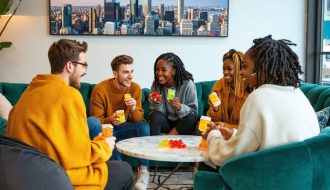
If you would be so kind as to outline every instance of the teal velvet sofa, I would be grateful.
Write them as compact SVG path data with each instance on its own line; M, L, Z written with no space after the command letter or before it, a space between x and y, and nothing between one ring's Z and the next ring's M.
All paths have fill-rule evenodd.
M251 187L248 183L251 185L261 183L270 184L270 179L266 179L267 174L276 171L283 172L284 178L288 180L285 176L286 170L275 170L283 167L281 166L289 167L290 165L303 167L307 161L299 159L303 157L301 157L298 149L296 154L294 149L291 154L287 153L288 156L281 152L277 156L272 154L272 149L269 150L261 151L236 158L227 162L220 170L219 173L197 172L195 179L194 189L257 189L255 188L242 188L245 187ZM303 83L300 87L311 103L315 111L318 111L326 107L330 106L330 87L307 83ZM195 82L197 93L199 106L198 115L200 116L205 114L209 106L207 100L215 81ZM12 105L15 105L19 98L29 84L0 82L0 92L10 101ZM80 90L86 106L87 116L89 109L89 99L93 88L96 84L82 83ZM150 90L146 88L143 89L142 103L145 113L145 119L150 112L148 98ZM290 179L300 184L300 178L305 175L299 170L294 171L295 178ZM175 167L177 163L161 162L158 167ZM124 160L128 161L133 167L137 165L136 159L126 156ZM0 119L0 132L4 132L5 128ZM274 182L281 184L284 184L284 180L279 182L275 180ZM231 184L240 184L241 182L244 184L240 186L234 186ZM240 169L244 170L244 167L246 167L245 173L239 170ZM287 145L293 148L298 145ZM151 161L151 167L155 165L155 163ZM253 171L256 172L255 176L251 175ZM292 152L285 149L283 152ZM186 167L190 167L192 165L187 164ZM252 160L256 164L251 164ZM262 167L257 170L257 166ZM324 152L328 152L326 148ZM322 139L326 138L323 135ZM325 157L328 158L328 157L325 153ZM330 180L330 173L328 177ZM268 164L269 168L266 167Z
M0 91L9 101L12 105L16 104L19 98L26 88L27 88L28 84L18 83L14 83L0 82ZM215 82L216 81L206 81L204 82L199 82L195 83L196 85L198 100L199 108L198 112L198 116L204 115L209 107L207 99L210 92ZM89 115L89 99L91 95L92 90L96 84L82 83L81 82L81 86L79 90L82 95L84 102L86 106L86 114ZM150 105L148 100L150 89L144 88L142 91L142 104L144 111L144 116L146 120L148 116L150 111ZM176 167L177 163L173 162L160 162L157 167L167 167L171 168ZM134 167L137 166L137 159L128 156L124 156L123 159L128 162ZM0 132L5 133L6 130L5 125L6 122L0 119ZM192 167L194 163L187 163L182 166L185 167ZM151 161L149 166L153 167L156 166L156 162Z
M330 168L330 127L325 127L318 136L303 141L259 151L240 156L227 161L220 169L218 173L202 171L196 172L194 180L194 190L248 190L276 190L280 189L285 190L310 190L314 189L321 190L326 190L330 189L330 171L327 169ZM304 83L300 87L311 103L315 111L317 111L330 106L330 87ZM329 126L329 120L327 124Z

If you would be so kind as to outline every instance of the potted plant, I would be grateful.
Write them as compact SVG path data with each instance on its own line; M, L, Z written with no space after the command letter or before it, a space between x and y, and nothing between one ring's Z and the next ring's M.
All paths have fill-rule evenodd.
M0 3L0 19L2 19L3 16L1 16L2 15L4 15L8 13L13 3L13 0L1 0ZM19 0L19 1L16 7L13 12L5 23L3 28L1 29L0 34L0 38L8 24L12 17L16 13L17 9L19 6L21 2L21 0ZM7 48L11 46L12 44L12 42L0 42L0 50L4 49L2 48Z

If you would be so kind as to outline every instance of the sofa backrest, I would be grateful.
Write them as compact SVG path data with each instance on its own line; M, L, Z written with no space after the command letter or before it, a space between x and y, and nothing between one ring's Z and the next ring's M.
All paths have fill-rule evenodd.
M302 83L300 87L300 88L306 96L310 102L316 112L321 110L330 106L330 87L328 86L319 85L315 84L307 83ZM328 126L330 126L330 120L329 118L327 125Z
M315 111L318 111L329 106L330 106L330 86L324 86L315 84L307 83L302 83L300 87L301 89L309 100ZM208 100L208 96L210 93L215 82L215 80L209 81L199 82L195 83L197 91L198 103L199 108L198 111L198 116L205 115L209 107ZM28 84L18 83L14 83L0 82L0 92L9 100L12 105L16 104L19 98L26 88L27 88ZM79 90L83 97L86 108L87 115L89 115L89 109L90 105L89 100L93 89L96 84L82 83L81 82L81 86ZM148 97L150 93L150 89L146 88L142 88L142 105L145 112L145 118L147 118L149 114L150 110L150 105L148 101ZM330 121L329 119L328 125L330 125Z

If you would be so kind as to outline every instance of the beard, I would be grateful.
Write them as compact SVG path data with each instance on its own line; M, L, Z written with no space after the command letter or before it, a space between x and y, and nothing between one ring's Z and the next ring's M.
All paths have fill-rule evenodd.
M69 77L69 86L73 87L77 89L81 88L80 87L80 78L84 76L86 74L84 74L80 76L75 73Z

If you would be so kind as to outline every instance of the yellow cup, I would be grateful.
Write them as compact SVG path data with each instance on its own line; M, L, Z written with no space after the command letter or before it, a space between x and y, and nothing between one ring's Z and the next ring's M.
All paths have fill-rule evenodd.
M221 102L219 98L216 93L217 92L212 92L209 96L209 98L214 107L218 106L222 103Z
M211 118L207 116L201 116L199 124L199 130L203 132L204 132L206 131L208 127L207 125L210 123L211 123Z
M131 97L132 99L131 94L124 94L124 100L127 101L131 99Z
M102 124L102 135L107 138L108 137L114 136L113 135L113 126L110 124Z
M117 110L116 113L118 117L118 119L117 119L119 123L123 123L126 122L124 110Z

